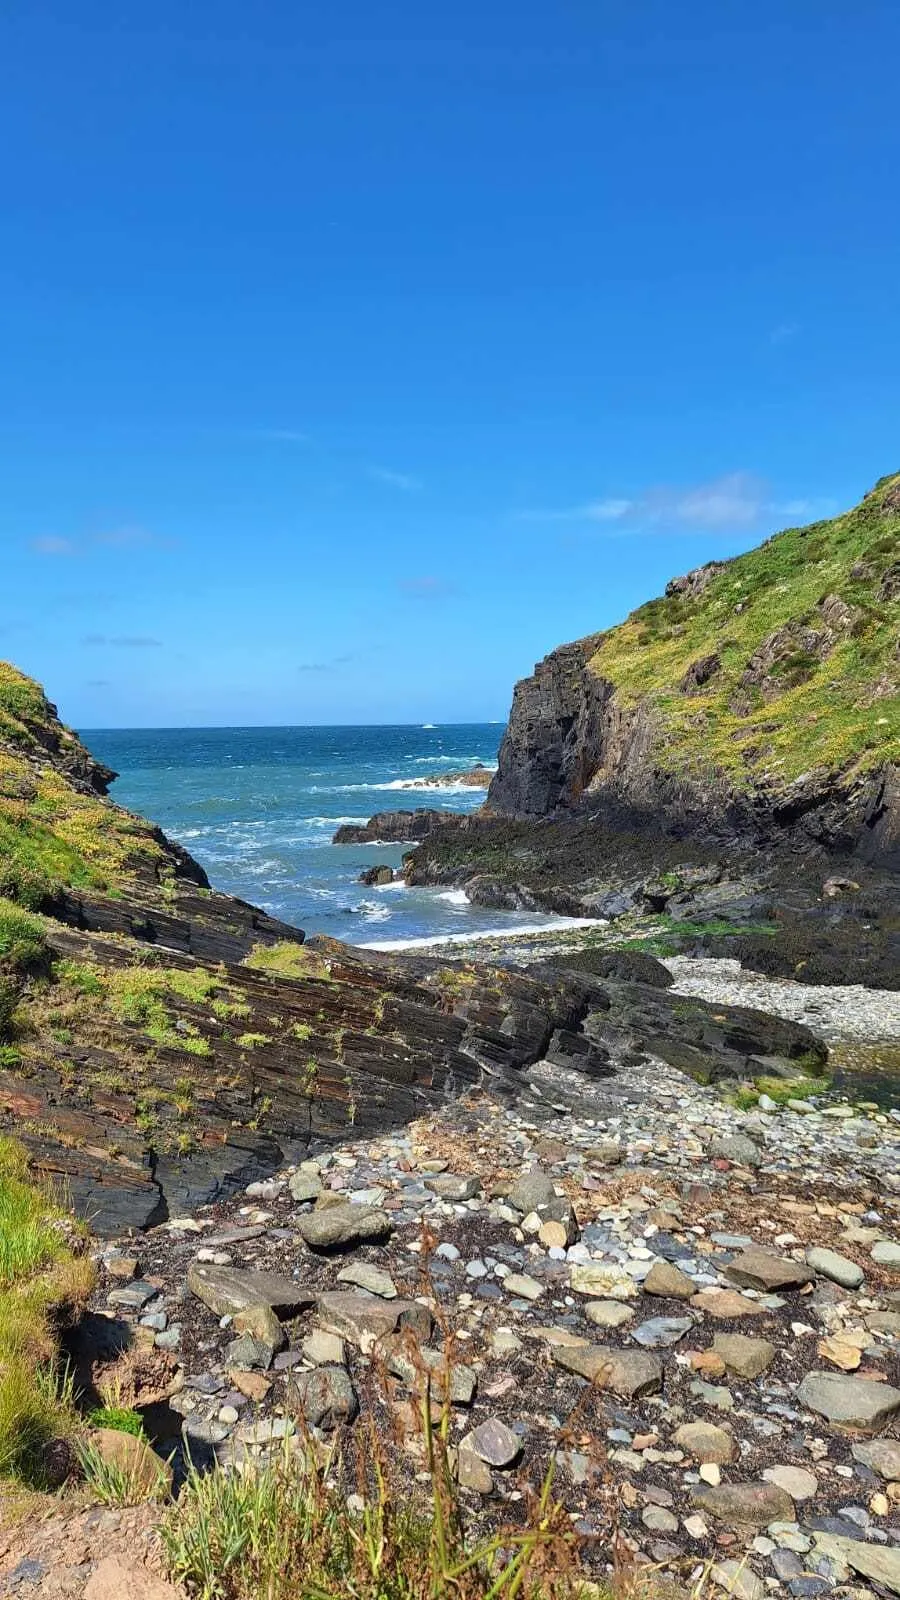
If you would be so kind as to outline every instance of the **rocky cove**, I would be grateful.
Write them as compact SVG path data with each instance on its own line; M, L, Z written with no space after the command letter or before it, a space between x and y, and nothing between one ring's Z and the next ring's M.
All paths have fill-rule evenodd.
M896 774L888 630L897 511L890 479L824 545L809 530L755 558L750 576L703 567L616 631L562 648L520 686L483 810L455 816L419 808L342 826L335 845L403 841L407 882L459 888L483 902L591 918L580 932L389 953L310 935L217 888L187 851L109 798L110 770L92 758L33 680L0 668L0 1113L37 1179L87 1222L96 1281L65 1342L81 1394L137 1413L144 1449L169 1462L176 1495L191 1464L249 1474L286 1450L380 1438L411 1498L423 1476L422 1406L441 1414L461 1517L474 1535L523 1516L549 1467L563 1520L603 1583L625 1562L749 1599L900 1591L900 1102L891 1087L898 1040ZM65 1506L51 1526L8 1536L0 1570L11 1589L52 1580L61 1598L97 1574ZM868 638L854 690L863 720L824 728L809 686ZM809 586L828 555L829 588L791 618L767 567ZM741 768L697 766L697 747L743 749ZM103 1528L113 1543L134 1525L110 1510ZM830 755L808 765L810 727ZM873 1051L882 1066L878 1093L864 1074ZM142 1523L150 1567L155 1523Z

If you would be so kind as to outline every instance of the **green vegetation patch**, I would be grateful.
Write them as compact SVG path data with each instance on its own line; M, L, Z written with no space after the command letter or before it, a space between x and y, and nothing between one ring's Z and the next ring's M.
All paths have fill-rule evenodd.
M158 874L166 860L164 849L153 836L152 826L95 794L82 792L51 764L54 748L63 755L80 750L76 736L60 723L39 685L9 664L0 662L0 894L37 909L60 887L114 892L141 871Z
M301 943L290 941L281 941L270 945L256 944L244 960L244 966L270 972L283 977L324 981L331 981L331 964L325 957Z
M94 1269L89 1257L73 1248L81 1236L62 1209L29 1177L27 1152L16 1141L0 1136L0 1475L39 1487L43 1481L46 1449L51 1440L71 1431L76 1421L70 1385L60 1378L56 1360L56 1324L66 1312L85 1303L93 1286Z
M195 1025L176 1018L171 1003L179 998L199 1007L228 988L219 977L204 969L185 969L144 964L109 969L62 959L57 965L56 972L61 984L72 987L82 1001L95 1001L95 1012L138 1028L155 1044L200 1056L210 1056L213 1047Z
M884 479L860 505L836 519L780 532L753 551L721 565L698 596L682 591L650 602L593 642L590 671L613 682L625 706L644 705L651 719L654 761L663 769L704 782L723 776L735 787L784 785L811 769L864 771L900 755L900 698L895 647L900 616L896 587L886 575L900 557L900 474ZM681 687L689 668L713 655L718 659L709 677L690 693ZM781 644L751 668L754 656L783 629ZM845 609L839 616L822 603L834 595Z

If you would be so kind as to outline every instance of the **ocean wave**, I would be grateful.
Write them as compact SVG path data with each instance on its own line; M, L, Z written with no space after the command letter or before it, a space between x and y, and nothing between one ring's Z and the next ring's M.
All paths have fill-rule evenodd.
M513 938L525 935L559 932L569 929L608 925L605 918L557 918L548 923L504 926L470 932L458 932L434 936L409 938L389 941L372 941L360 942L359 948L366 948L384 952L395 950L419 948L431 948L491 939Z
M388 920L392 914L389 907L372 901L362 900L353 909L355 914L363 916L367 922L379 922Z
M310 786L309 794L317 794L365 792L390 792L411 789L450 793L466 793L475 794L483 792L473 785L433 783L424 778L399 778L387 781L339 784L328 786Z
M374 789L388 791L425 791L451 794L480 792L477 785L459 782L449 783L442 780L434 780L422 777L397 779L383 783L370 785Z
M404 759L412 764L423 764L433 766L444 764L450 764L462 767L469 765L473 767L479 763L491 770L496 770L489 762L484 762L480 756L460 754L456 755L437 755L417 757L408 756Z
M471 903L467 894L463 889L455 889L443 892L437 894L437 899L447 903L463 906L467 906Z

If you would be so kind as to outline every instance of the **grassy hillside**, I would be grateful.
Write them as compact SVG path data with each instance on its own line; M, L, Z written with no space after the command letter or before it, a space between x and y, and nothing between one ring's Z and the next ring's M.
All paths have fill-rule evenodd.
M0 662L0 893L35 908L60 886L116 893L137 876L161 881L167 869L166 856L151 825L113 805L103 795L105 770L92 763L72 731L62 725L39 685L8 663Z
M589 669L614 684L624 705L649 704L653 716L654 762L662 768L701 778L718 771L734 786L781 786L813 768L863 771L900 758L900 473L882 479L860 505L835 519L778 533L752 552L670 585L666 596L643 605L623 623L600 636Z

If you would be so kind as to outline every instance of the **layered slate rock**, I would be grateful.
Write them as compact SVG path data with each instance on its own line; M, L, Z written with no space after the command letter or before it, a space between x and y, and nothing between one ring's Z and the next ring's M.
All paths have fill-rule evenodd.
M800 1404L824 1417L836 1427L872 1431L876 1430L900 1410L900 1390L889 1384L859 1377L851 1377L825 1372L809 1372L797 1388L797 1399Z
M301 1236L312 1249L323 1251L348 1248L358 1244L380 1242L390 1235L392 1224L389 1214L377 1208L348 1202L327 1206L297 1218L296 1227Z
M803 1263L797 1262L757 1247L747 1247L725 1267L725 1275L739 1287L769 1292L801 1288L812 1280L813 1272Z
M408 1330L424 1343L429 1339L432 1329L432 1317L428 1308L414 1301L398 1298L388 1300L368 1294L360 1289L324 1291L317 1298L318 1317L322 1324L365 1351L372 1349L380 1340L401 1330Z
M189 1265L187 1279L189 1289L218 1316L235 1316L252 1308L261 1306L270 1308L277 1316L288 1317L315 1303L316 1293L277 1273L226 1266L208 1265L195 1261Z
M612 1347L584 1343L573 1346L555 1346L552 1353L555 1364L586 1379L597 1386L629 1399L633 1399L659 1391L662 1387L662 1364L659 1358L642 1351L622 1350Z

